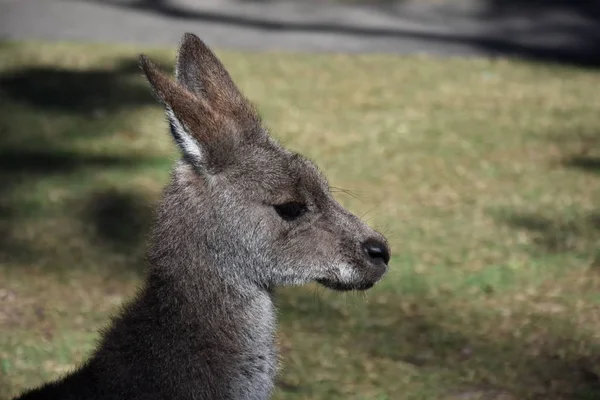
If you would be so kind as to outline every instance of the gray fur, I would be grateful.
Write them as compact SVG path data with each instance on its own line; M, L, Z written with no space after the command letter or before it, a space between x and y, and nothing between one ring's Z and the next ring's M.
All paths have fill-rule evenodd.
M62 379L25 394L20 399L74 399L81 400L136 399L256 400L270 398L277 369L275 310L272 299L274 287L285 285L299 285L315 281L336 290L364 290L375 284L386 272L390 251L384 238L345 209L332 197L326 180L311 161L280 146L264 129L254 108L246 101L214 54L194 35L186 33L180 48L175 82L163 74L143 55L141 65L158 99L165 106L174 139L182 151L182 160L177 163L158 209L148 251L148 271L144 286L104 333L97 350L81 368Z

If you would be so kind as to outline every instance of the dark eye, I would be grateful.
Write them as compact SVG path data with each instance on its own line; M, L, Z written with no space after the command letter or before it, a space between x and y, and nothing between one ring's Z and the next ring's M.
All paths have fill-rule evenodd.
M306 213L307 209L306 205L300 202L290 202L281 204L273 206L281 218L287 221L291 221L296 219L300 217Z

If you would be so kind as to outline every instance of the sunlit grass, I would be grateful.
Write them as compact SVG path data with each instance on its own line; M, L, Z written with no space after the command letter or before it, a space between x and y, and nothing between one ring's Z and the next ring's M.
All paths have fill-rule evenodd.
M282 290L279 297L282 370L275 399L446 399L482 396L499 399L590 399L600 397L600 335L600 180L600 73L576 69L502 61L376 56L219 53L235 80L259 107L272 133L284 144L313 158L324 170L332 185L353 192L337 194L341 202L388 236L393 252L390 275L369 293L344 295L312 286ZM0 387L0 398L64 373L83 360L96 343L97 331L133 292L142 277L145 238L155 204L176 154L162 114L135 65L140 48L65 44L5 43L0 46ZM144 50L168 68L174 62L174 50Z

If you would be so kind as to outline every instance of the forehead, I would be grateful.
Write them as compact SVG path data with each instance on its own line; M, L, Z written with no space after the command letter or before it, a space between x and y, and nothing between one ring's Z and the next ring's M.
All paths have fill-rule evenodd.
M235 174L237 179L242 182L246 189L270 196L301 197L320 194L329 190L327 181L314 163L310 160L299 154L275 147L254 148L241 162Z

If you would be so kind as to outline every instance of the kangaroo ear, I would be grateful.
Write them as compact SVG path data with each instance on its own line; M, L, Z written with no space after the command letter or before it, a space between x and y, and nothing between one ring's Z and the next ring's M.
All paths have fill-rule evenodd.
M158 100L164 105L173 138L180 148L185 159L194 165L207 170L214 161L217 152L215 149L223 145L218 143L220 133L227 124L212 110L204 100L198 98L159 70L145 55L140 55L140 65Z
M259 120L258 114L250 103L236 86L231 77L221 62L205 43L192 33L185 33L180 45L175 72L178 82L190 92L199 98L205 99L208 103L217 113L234 118L238 123L253 124Z

